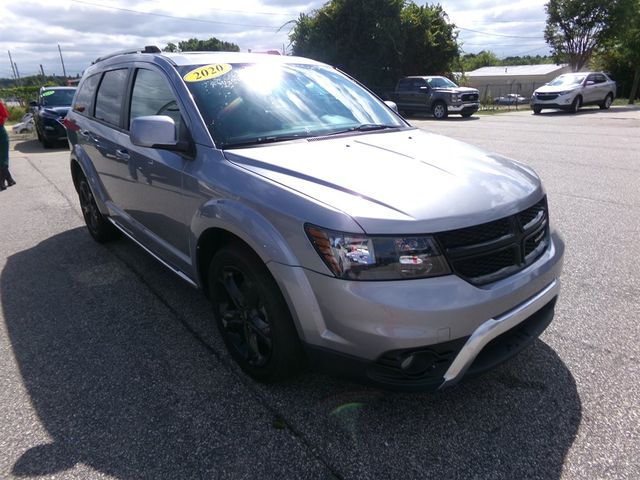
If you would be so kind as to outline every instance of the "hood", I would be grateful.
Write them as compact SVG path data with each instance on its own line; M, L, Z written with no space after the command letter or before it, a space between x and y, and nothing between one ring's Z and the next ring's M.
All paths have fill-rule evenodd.
M500 156L491 155L453 139L415 129L373 133L341 137L323 137L307 140L225 151L228 160L255 173L303 194L351 216L369 233L420 233L442 231L491 221L526 208L541 198L542 190L539 179L531 169Z
M535 93L558 93L567 91L571 91L577 88L580 88L580 85L566 86L555 86L545 85L535 90Z
M71 106L46 106L48 107L43 107L44 112L49 113L47 114L63 117L66 115L70 107Z
M459 87L455 88L451 87L442 87L440 88L434 88L433 90L440 92L451 93L457 93L461 94L468 93L479 93L479 90L474 88L468 87Z

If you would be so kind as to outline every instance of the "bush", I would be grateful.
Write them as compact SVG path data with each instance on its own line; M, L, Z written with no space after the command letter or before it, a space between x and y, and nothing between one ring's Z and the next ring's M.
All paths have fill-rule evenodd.
M9 106L11 107L7 107L8 113L9 111L9 116L8 121L13 123L14 122L19 122L22 118L27 112L27 107L19 107Z

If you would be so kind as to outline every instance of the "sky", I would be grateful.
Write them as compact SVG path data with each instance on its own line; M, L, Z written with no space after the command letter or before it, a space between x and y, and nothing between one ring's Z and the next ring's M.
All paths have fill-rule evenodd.
M67 75L74 76L81 73L95 58L115 51L153 45L163 48L170 42L176 43L191 38L207 39L213 36L221 40L236 43L242 51L290 50L288 35L292 25L287 23L297 19L300 13L310 13L324 4L324 0L31 0L0 0L0 18L3 26L0 30L0 78L13 78L9 54L22 77L40 73L41 66L46 75L63 75L63 64ZM491 50L499 56L549 54L549 49L542 38L545 21L544 0L445 0L426 2L418 0L417 4L440 3L458 29L464 53L476 53L482 50Z

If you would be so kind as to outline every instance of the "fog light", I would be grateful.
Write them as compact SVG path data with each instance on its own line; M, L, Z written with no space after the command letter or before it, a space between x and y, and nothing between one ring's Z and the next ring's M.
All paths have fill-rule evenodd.
M423 375L435 369L437 364L440 363L441 359L438 355L433 352L427 351L420 351L408 355L400 364L401 369L407 374L412 375Z

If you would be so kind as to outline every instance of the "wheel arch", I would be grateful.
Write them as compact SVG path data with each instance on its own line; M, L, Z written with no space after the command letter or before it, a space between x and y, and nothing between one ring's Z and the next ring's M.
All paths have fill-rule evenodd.
M89 184L100 212L104 215L108 215L109 213L106 203L107 196L100 181L97 173L90 160L78 146L73 145L70 156L70 171L75 190L78 192L78 183L81 176L87 178Z

